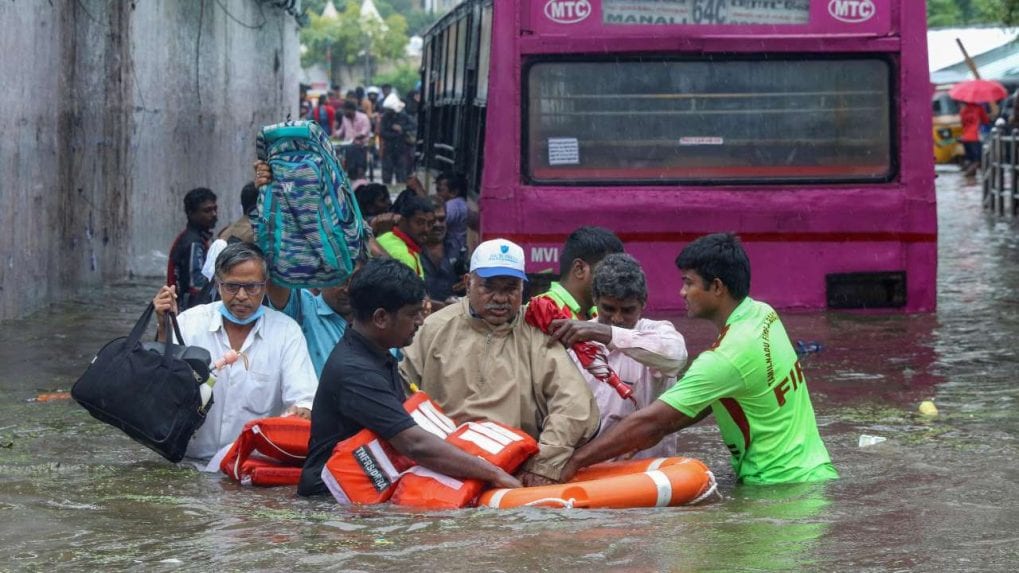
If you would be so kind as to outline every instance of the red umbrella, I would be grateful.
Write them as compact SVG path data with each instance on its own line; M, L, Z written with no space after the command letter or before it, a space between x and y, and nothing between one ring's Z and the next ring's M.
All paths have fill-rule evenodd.
M991 80L975 79L957 83L949 90L948 95L954 100L971 103L982 103L998 101L1007 97L1007 90L1001 83Z

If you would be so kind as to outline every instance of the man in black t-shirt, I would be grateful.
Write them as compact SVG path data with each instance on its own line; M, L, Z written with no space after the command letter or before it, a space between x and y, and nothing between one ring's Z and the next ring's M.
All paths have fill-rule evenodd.
M200 294L207 285L208 281L200 271L204 265L211 237L218 220L217 215L218 209L216 196L209 188L194 188L184 196L184 208L187 219L187 226L176 238L171 246L168 261L166 285L176 286L178 308L180 312L198 304L209 302L211 300L200 300Z
M397 451L428 469L457 478L481 479L499 487L520 487L520 482L499 468L479 457L472 456L419 427L403 407L407 385L398 372L396 359L386 349L409 345L423 320L424 283L408 266L391 259L370 261L352 277L348 291L354 318L352 327L348 329L329 357L323 369L312 410L312 424L309 454L303 468L298 493L304 497L329 493L321 477L322 470L337 443L367 428L392 445Z

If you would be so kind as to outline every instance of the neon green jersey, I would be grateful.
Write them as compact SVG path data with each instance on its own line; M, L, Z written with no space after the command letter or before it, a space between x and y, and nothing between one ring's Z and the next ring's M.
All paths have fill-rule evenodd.
M778 315L770 306L747 297L735 309L712 347L698 356L681 379L659 399L691 418L710 405L722 436L732 455L732 464L738 478L746 483L765 484L819 481L838 477L819 434L803 371Z
M416 247L412 248L406 241L395 233L391 231L380 235L375 241L393 258L405 264L413 270L419 277L424 278L423 266L421 265L419 252Z
M579 302L574 298L572 294L568 291L557 281L553 281L550 286L549 290L541 296L546 296L556 302L557 306L567 308L571 313L573 319L581 319L580 313L581 309ZM592 307L588 312L588 316L593 317L597 317L597 307Z

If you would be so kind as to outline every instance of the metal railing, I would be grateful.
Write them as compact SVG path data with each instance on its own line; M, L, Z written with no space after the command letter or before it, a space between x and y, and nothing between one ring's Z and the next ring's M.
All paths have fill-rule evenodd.
M983 208L1000 216L1015 217L1019 212L1019 129L1006 130L996 126L991 132L982 149L981 168L983 183Z

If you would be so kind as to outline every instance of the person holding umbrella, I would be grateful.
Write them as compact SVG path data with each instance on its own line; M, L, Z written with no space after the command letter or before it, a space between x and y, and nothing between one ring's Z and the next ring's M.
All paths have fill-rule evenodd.
M991 123L982 103L999 101L1007 95L1007 91L1000 83L989 80L976 79L957 83L949 92L949 96L964 104L960 112L960 118L962 125L962 132L959 139L963 144L965 152L965 161L964 170L967 175L974 175L980 163L981 154L980 127Z

